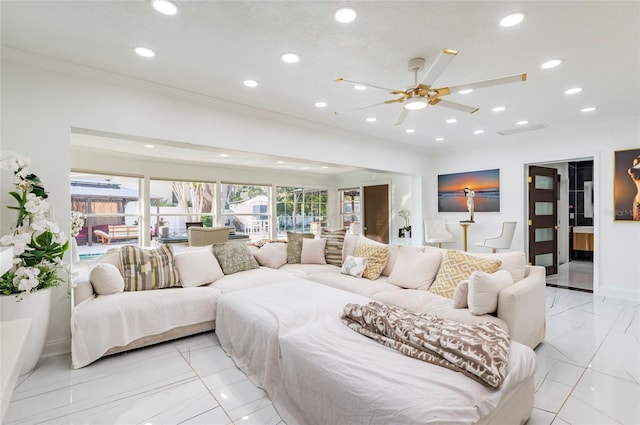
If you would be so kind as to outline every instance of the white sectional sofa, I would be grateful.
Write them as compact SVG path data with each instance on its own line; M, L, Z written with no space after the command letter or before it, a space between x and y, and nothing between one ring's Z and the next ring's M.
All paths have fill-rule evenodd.
M488 322L495 323L510 334L512 340L534 349L543 339L545 330L545 275L543 267L527 266L523 252L509 252L494 254L468 254L431 247L408 247L380 244L359 236L347 235L341 248L343 261L366 245L381 247L386 253L379 278L373 280L351 276L337 264L322 264L326 260L317 256L317 244L313 243L315 255L303 255L307 242L303 242L302 263L288 263L287 248L294 245L272 242L260 247L249 247L251 261L258 258L261 262L248 267L236 264L238 254L212 255L212 247L192 248L176 254L171 260L172 281L148 280L147 285L171 284L171 288L122 292L123 257L133 258L136 273L149 273L150 260L141 260L120 250L112 249L100 259L96 265L77 274L74 279L71 326L73 368L84 367L106 355L215 329L218 304L226 294L233 294L235 299L248 297L261 286L265 292L280 285L309 282L336 289L335 294L351 293L363 300L375 300L409 310L459 322L481 323ZM498 268L495 274L479 272L471 276L478 276L476 285L471 277L466 283L468 294L455 289L454 299L430 292L451 267L466 269L465 261L470 255L473 261L486 261ZM510 284L501 289L492 288L488 295L480 279L495 276L507 277ZM534 395L529 382L526 389L518 387L517 396L527 400L523 405L525 414ZM473 297L494 303L487 314L480 314ZM139 268L137 262L145 262L146 267ZM375 265L375 255L368 258ZM173 251L165 245L162 250ZM490 416L482 415L484 421Z

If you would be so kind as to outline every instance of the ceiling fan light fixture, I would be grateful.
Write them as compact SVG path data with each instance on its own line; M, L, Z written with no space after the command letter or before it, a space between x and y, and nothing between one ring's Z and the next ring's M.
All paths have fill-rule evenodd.
M425 99L421 97L418 97L414 98L408 99L404 106L404 108L411 111L418 110L425 108L427 105L427 103Z
M520 24L524 19L526 15L524 12L518 12L506 16L501 19L500 22L500 26L505 27L511 27Z
M341 23L349 23L355 20L357 16L356 10L350 7L344 7L335 11L334 16L335 20Z

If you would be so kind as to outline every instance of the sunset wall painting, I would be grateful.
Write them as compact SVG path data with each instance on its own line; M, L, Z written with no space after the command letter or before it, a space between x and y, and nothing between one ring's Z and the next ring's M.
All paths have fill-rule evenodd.
M475 212L500 212L500 176L499 169L488 170L460 173L441 175L438 176L438 212L467 212L467 205L464 188L467 187L475 192L474 202Z

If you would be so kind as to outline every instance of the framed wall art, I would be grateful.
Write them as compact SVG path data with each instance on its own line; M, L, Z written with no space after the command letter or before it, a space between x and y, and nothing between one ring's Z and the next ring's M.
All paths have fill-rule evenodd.
M614 219L625 221L636 221L640 222L640 148L620 151L614 151Z
M500 212L500 174L499 169L493 169L491 170L486 170L442 175L438 175L438 212L463 212L468 211L467 198L465 195L465 188L467 188L475 193L474 200L475 212Z

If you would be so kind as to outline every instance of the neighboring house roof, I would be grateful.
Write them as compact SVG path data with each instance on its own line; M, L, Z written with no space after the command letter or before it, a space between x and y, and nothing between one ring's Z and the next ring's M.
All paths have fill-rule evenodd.
M70 191L72 198L85 198L118 199L124 199L135 200L139 199L139 194L137 190L122 187L119 183L106 180L97 180L75 179L71 181ZM151 194L150 199L162 199L162 196L152 195Z

